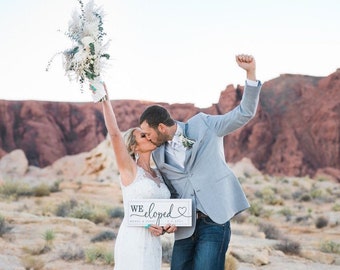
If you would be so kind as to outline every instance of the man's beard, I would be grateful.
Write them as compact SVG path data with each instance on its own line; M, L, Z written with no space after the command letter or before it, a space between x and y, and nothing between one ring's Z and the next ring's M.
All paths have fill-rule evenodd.
M168 141L168 136L162 133L157 130L156 129L157 136L157 140L156 142L152 141L151 142L158 147L164 144Z

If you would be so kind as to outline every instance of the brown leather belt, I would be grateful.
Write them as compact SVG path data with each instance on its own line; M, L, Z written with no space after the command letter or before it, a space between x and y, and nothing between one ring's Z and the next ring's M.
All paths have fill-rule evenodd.
M209 216L205 214L200 211L196 211L196 219L199 219L208 217Z

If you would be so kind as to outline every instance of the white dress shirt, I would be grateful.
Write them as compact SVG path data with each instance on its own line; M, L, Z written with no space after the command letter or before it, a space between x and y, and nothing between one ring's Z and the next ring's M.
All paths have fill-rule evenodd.
M180 134L183 134L182 128L178 125L177 124L177 129L175 134L172 140L167 142L165 146L165 150L167 154L167 163L174 165L177 167L184 168L185 154L186 149L183 144L180 138L179 137Z

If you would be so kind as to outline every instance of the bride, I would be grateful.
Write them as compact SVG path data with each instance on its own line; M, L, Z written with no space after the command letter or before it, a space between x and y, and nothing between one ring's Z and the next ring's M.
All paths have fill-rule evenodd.
M107 94L106 97L101 101L105 122L112 144L115 155L120 176L121 186L123 196L124 212L127 213L128 202L133 199L166 199L170 198L170 193L167 187L164 183L158 170L150 166L151 152L157 147L148 140L140 128L132 128L125 132L124 138L122 137L111 103ZM176 226L161 226L153 225L145 227L136 227L127 225L127 220L125 217L122 222L116 239L114 252L115 264L114 270L160 270L162 262L162 248L160 238L160 234L176 232ZM103 83L106 93L107 93L106 85Z

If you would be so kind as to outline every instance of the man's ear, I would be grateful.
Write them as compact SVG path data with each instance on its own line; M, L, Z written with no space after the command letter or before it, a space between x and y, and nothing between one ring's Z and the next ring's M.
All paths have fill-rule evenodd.
M158 128L158 131L163 134L166 132L167 128L167 126L165 124L161 123L160 123L157 128Z

